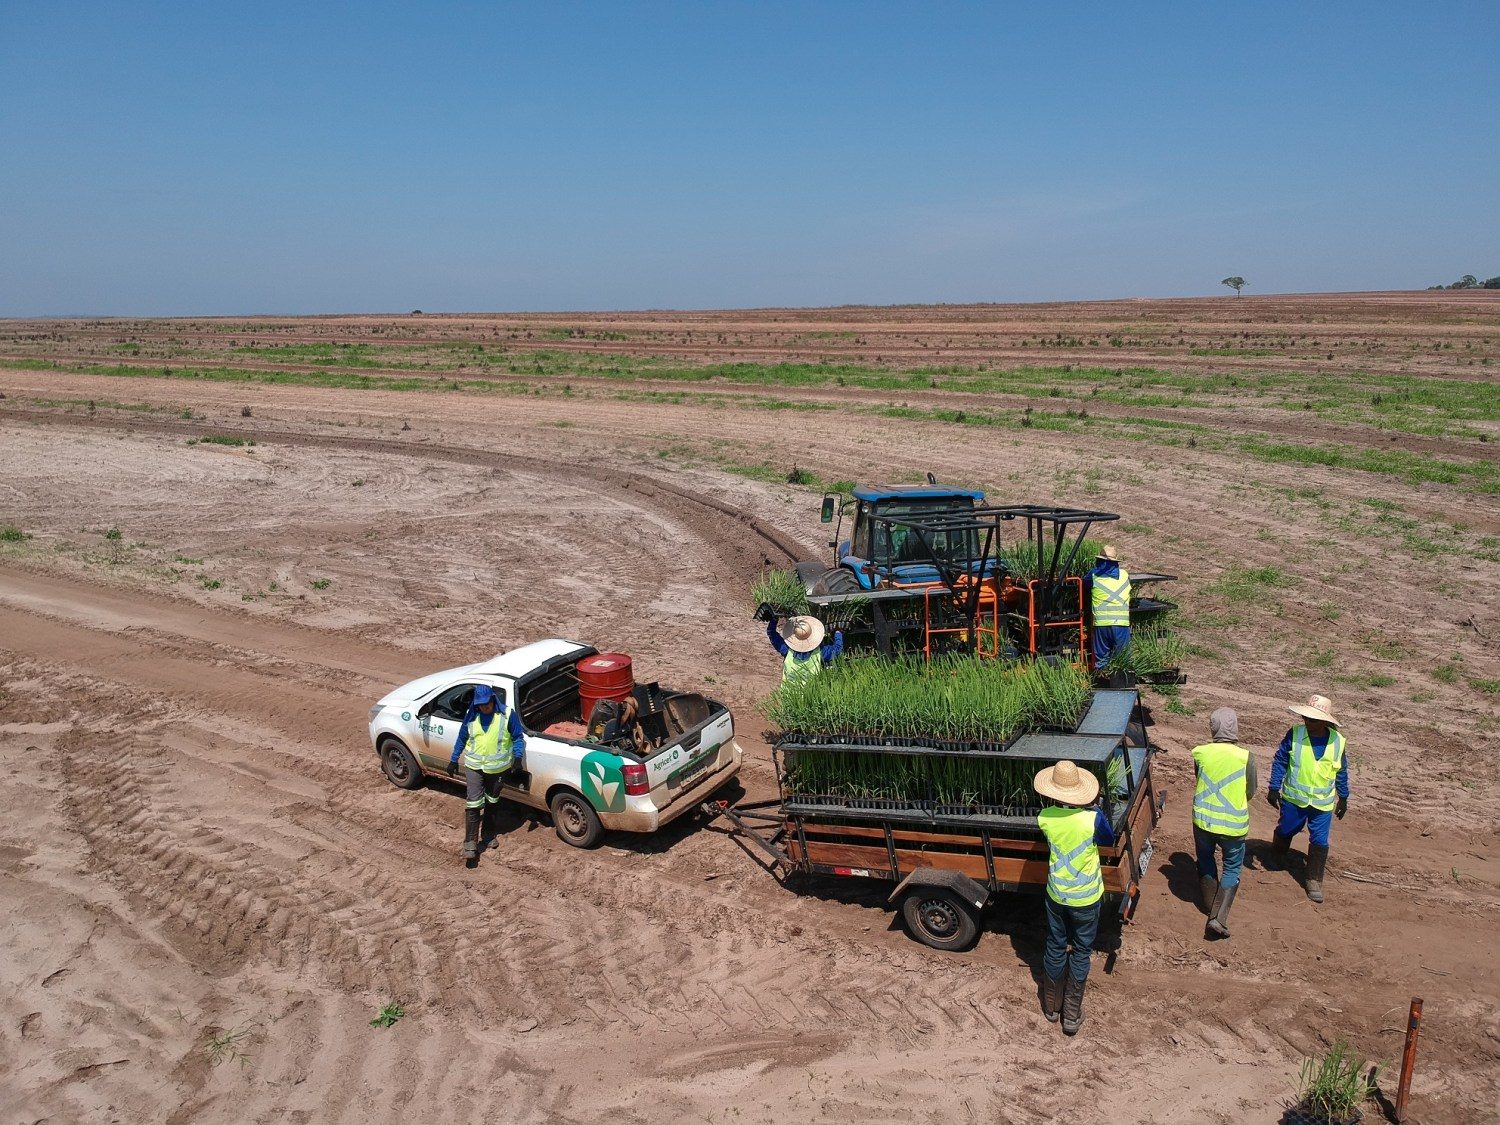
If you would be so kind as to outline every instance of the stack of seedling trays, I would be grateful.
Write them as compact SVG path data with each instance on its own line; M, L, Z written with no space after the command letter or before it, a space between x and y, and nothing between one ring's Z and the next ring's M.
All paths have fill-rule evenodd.
M849 822L876 820L931 825L942 823L1033 832L1041 803L1032 786L1037 771L1065 758L1094 773L1104 786L1109 759L1118 749L1134 700L1134 692L1091 692L1087 672L1074 664L1047 661L999 662L968 656L947 656L930 661L861 659L838 661L804 683L784 685L768 702L766 712L778 728L773 737L785 812Z

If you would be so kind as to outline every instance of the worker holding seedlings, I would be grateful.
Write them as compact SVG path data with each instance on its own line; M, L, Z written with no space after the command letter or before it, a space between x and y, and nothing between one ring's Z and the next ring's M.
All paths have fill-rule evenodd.
M783 659L783 683L800 682L818 673L843 652L843 631L835 631L833 641L826 645L822 644L826 634L824 624L815 617L804 615L787 617L782 625L778 626L778 619L774 614L767 615L767 633L769 641Z
M471 863L478 859L482 831L485 842L491 840L496 829L494 818L500 798L501 781L504 774L520 764L525 747L524 730L516 710L500 706L491 686L480 684L475 688L472 702L460 727L447 773L454 777L462 755L466 783L465 834L462 852L464 859Z
M1091 604L1092 644L1096 667L1101 667L1116 653L1124 649L1130 643L1130 616L1131 584L1128 572L1120 565L1115 546L1105 545L1101 550L1091 571L1085 578Z
M1048 930L1043 963L1042 994L1043 1013L1051 1023L1060 1020L1064 1034L1075 1035L1084 1020L1082 1002L1093 946L1097 933L1104 890L1098 847L1114 844L1114 833L1097 804L1099 780L1067 759L1037 772L1033 784L1037 793L1056 804L1041 811L1036 820L1049 845L1049 871L1045 899Z
M1281 741L1273 761L1266 800L1281 813L1273 838L1269 866L1279 870L1284 864L1292 838L1306 826L1309 837L1305 882L1306 893L1313 902L1321 904L1332 820L1345 816L1349 793L1345 739L1339 730L1329 698L1314 694L1305 705L1287 708L1303 721L1289 729Z
M1249 797L1258 787L1256 764L1249 752L1238 745L1238 715L1231 707L1217 708L1209 718L1211 741L1191 750L1197 775L1192 817L1202 907L1208 916L1206 937L1229 938L1228 919L1239 885L1250 822ZM1223 867L1221 876L1217 863L1217 851L1222 851Z

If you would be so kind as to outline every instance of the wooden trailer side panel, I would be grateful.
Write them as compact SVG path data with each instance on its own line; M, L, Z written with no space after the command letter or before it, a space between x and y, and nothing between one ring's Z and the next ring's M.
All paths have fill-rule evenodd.
M889 855L886 847L827 841L809 837L806 843L805 859L813 864L877 872L892 878ZM982 883L988 883L990 877L982 851L966 852L917 850L897 846L895 853L900 875L904 876L917 868L928 867L960 872ZM995 879L1001 883L1042 887L1047 883L1049 866L1047 858L1024 859L996 854L993 859ZM1122 894L1129 881L1125 866L1104 864L1101 872L1105 891ZM793 836L786 841L789 858L799 863L804 857L800 842Z

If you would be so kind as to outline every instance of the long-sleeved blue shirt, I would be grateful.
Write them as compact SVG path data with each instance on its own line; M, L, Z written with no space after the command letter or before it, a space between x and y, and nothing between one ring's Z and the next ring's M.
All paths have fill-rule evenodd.
M1102 809L1096 810L1094 843L1098 846L1109 846L1115 843L1115 835Z
M468 741L470 722L477 719L482 730L488 731L490 723L494 721L494 714L487 715L471 705L460 727L451 760L456 762L461 756ZM515 761L519 764L524 753L525 745L525 733L518 713L513 707L507 710L508 718L508 728L512 742L512 750Z
M818 650L824 665L830 664L843 650L843 631L836 631L831 643L825 644ZM767 622L767 635L773 647L784 658L790 650L784 639L780 636L775 618ZM811 658L812 653L799 654L794 658L800 661Z
M1274 757L1269 782L1268 792L1279 792L1290 763L1293 728L1289 728L1280 743ZM1349 793L1348 768L1348 755L1346 751L1335 781L1337 797L1347 800ZM1321 736L1313 735L1309 730L1309 741L1316 759L1321 760L1327 748L1328 737L1326 733Z

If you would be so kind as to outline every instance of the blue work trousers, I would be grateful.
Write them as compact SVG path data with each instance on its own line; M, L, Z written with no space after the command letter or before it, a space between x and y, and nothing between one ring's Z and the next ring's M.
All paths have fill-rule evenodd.
M1083 982L1089 974L1091 955L1099 924L1102 901L1083 907L1071 907L1058 903L1049 895L1044 895L1048 929L1043 965L1043 971L1050 980L1059 980L1067 969L1073 980Z
M1330 830L1333 819L1333 812L1307 808L1296 805L1283 798L1280 805L1280 816L1276 832L1289 840L1306 826L1310 844L1323 847L1328 847Z
M1131 637L1131 629L1127 626L1096 626L1092 631L1091 640L1096 667L1101 666L1117 651L1129 645Z
M1217 880L1223 887L1233 887L1239 883L1246 849L1246 837L1233 837L1207 832L1194 825L1193 832L1199 876ZM1222 876L1218 871L1215 848L1223 850L1223 865Z

